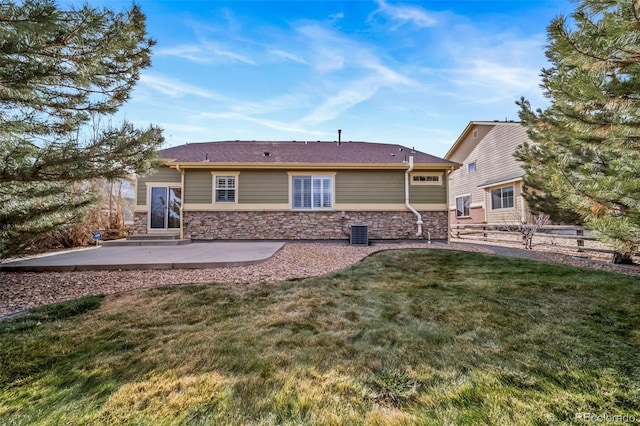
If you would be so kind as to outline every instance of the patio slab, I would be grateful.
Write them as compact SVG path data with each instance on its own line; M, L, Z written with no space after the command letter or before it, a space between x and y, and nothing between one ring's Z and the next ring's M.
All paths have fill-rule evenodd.
M0 264L0 271L31 271L35 272L52 271L130 270L135 269L200 269L249 265L263 262L269 259L284 246L285 242L196 242L187 245L167 246L100 247L84 250L77 250L35 258L16 260Z

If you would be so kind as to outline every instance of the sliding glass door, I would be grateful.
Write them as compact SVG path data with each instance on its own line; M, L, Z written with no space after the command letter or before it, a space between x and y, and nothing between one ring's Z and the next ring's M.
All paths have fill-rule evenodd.
M149 229L180 229L181 190L180 187L151 187L149 219Z

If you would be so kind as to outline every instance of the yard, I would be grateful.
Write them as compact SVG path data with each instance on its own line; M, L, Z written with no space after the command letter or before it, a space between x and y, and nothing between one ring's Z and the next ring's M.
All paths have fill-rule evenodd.
M417 249L380 251L348 269L320 277L253 285L215 284L172 286L102 298L92 297L36 310L32 314L0 322L0 424L271 424L512 424L587 423L598 416L640 421L640 278L556 264L451 251Z

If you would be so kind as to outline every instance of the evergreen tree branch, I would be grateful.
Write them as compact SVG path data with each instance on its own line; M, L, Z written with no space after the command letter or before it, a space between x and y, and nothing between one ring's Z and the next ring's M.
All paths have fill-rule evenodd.
M149 171L158 166L156 151L163 142L162 130L155 125L141 130L126 122L119 126L92 126L91 119L111 116L127 101L140 76L140 71L149 66L151 49L156 42L146 36L145 18L137 5L124 13L115 13L108 9L98 9L86 5L79 9L61 10L53 0L25 0L20 4L7 0L0 10L0 259L17 253L57 227L71 225L81 219L87 207L96 201L96 197L86 189L86 182L95 178L117 178Z

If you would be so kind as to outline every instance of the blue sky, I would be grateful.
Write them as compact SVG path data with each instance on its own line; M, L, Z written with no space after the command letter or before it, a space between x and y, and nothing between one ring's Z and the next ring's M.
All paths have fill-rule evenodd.
M149 35L156 40L152 67L144 71L130 101L122 108L120 116L141 126L153 123L164 127L168 147L189 142L228 140L337 140L337 129L342 129L342 140L396 143L412 147L442 157L471 120L518 120L515 101L524 95L536 108L547 105L540 88L540 71L545 65L546 27L555 16L571 13L575 4L564 0L482 1L478 0L401 2L391 1L153 1L137 0L146 16ZM118 11L131 6L131 1L107 0L100 3Z

